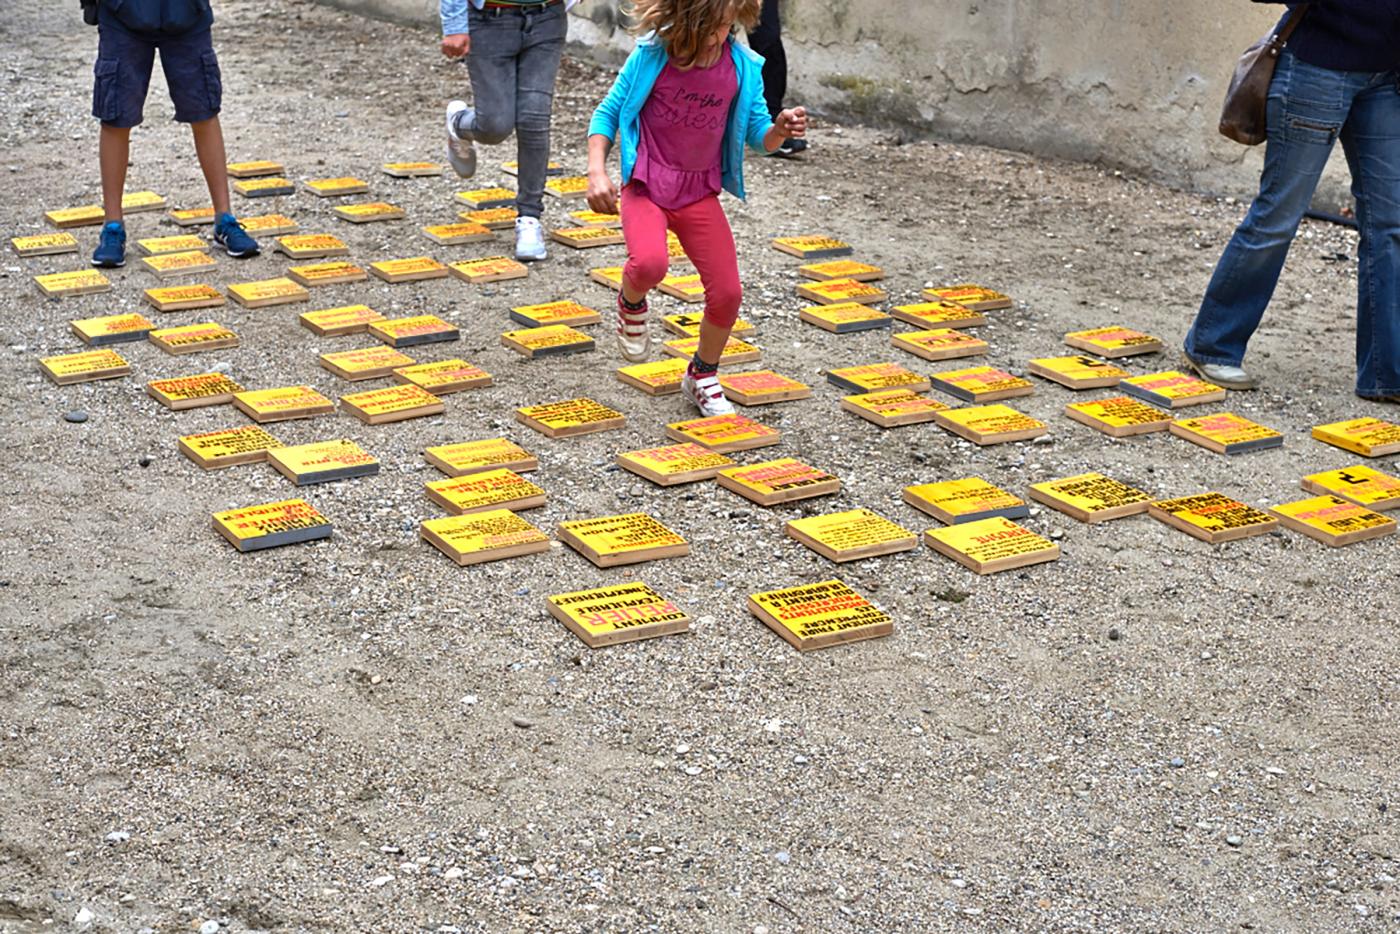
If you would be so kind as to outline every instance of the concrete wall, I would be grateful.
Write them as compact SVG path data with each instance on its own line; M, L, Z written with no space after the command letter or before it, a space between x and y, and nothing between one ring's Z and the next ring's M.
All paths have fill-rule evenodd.
M1215 129L1222 95L1238 54L1267 30L1283 7L1238 0L1060 0L782 0L792 99L838 118L899 129L909 135L970 142L1078 160L1096 161L1188 189L1248 196L1257 184L1263 147L1245 148L1220 137ZM588 0L576 7L571 39L576 48L606 62L618 62L631 42L621 27L617 0ZM438 0L321 0L352 11L437 28ZM1319 197L1321 207L1347 204L1345 165L1337 158Z

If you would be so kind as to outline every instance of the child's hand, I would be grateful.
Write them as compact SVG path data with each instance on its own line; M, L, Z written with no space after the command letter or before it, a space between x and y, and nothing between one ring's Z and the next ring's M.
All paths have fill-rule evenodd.
M444 55L450 58L457 59L467 56L470 51L470 34L447 34L442 38L441 49Z
M807 118L805 108L798 107L791 109L783 110L777 117L775 121L775 127L783 138L799 138L805 135L807 128Z
M607 214L618 214L617 190L606 170L602 171L591 171L588 175L588 185L586 199L589 206L595 212Z

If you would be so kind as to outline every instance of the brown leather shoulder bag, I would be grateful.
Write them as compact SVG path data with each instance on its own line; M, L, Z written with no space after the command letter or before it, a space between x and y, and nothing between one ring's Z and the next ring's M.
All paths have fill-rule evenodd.
M1307 15L1310 4L1304 3L1294 8L1284 24L1252 46L1241 56L1228 89L1219 125L1220 133L1236 142L1252 146L1264 142L1267 137L1267 97L1280 53L1293 33Z

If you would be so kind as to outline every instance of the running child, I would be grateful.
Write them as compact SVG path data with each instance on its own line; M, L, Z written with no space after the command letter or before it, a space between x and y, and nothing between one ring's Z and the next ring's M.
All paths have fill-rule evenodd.
M667 229L674 230L705 285L705 306L697 350L682 380L682 391L706 417L733 412L716 378L719 358L738 315L742 294L733 235L718 197L722 189L743 200L743 146L769 154L787 139L805 136L807 122L804 108L786 109L771 119L764 99L763 59L732 39L736 22L752 28L759 16L760 0L634 0L629 9L639 40L604 101L596 109L589 128L588 203L596 212L617 213L619 196L605 166L615 136L621 141L621 214L628 256L617 306L617 333L621 354L632 362L646 360L650 346L646 294L664 278L668 268Z

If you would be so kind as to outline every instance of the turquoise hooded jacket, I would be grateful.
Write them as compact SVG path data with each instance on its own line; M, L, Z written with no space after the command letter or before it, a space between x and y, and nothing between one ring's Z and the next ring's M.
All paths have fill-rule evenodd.
M668 60L664 45L652 35L639 39L608 94L595 110L589 126L589 135L602 135L611 140L620 138L622 181L623 186L631 180L640 139L640 114ZM737 78L737 94L731 107L722 147L722 182L724 190L743 200L746 196L743 180L744 143L764 153L763 140L773 123L766 107L762 74L763 58L746 47L729 40Z

